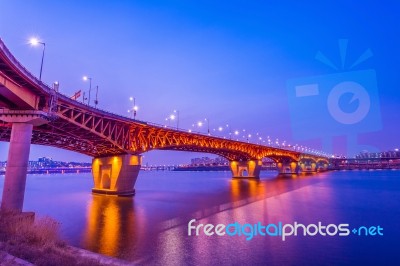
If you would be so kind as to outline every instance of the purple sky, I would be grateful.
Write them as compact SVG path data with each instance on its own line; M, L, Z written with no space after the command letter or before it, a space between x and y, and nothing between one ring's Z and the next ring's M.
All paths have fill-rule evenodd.
M387 150L399 147L397 115L399 108L398 72L399 66L400 27L397 15L400 11L398 4L348 3L341 1L307 4L294 1L283 1L278 4L267 4L260 2L246 3L242 1L66 1L1 1L0 36L19 61L35 75L39 74L41 49L27 44L29 38L34 35L47 44L42 79L49 84L56 80L60 82L60 92L71 96L77 90L88 90L89 85L81 80L83 75L92 76L94 86L99 85L99 108L123 115L128 115L127 110L132 107L128 97L134 96L139 107L137 118L165 125L165 119L176 109L180 111L180 127L188 129L198 121L208 117L211 129L229 124L232 131L245 129L253 137L257 134L288 143L306 145L316 149L330 148L321 144L328 142L333 146L333 152L352 155L362 150ZM369 48L373 56L350 71L373 69L377 77L370 77L367 72L344 78L353 80L366 79L362 84L370 96L371 106L377 107L367 114L364 126L339 124L327 114L324 98L321 106L312 102L303 106L292 101L290 84L320 76L317 82L328 85L332 78L326 75L349 72L350 63L355 62ZM31 146L31 160L46 155L58 160L89 161L90 157L47 147ZM145 163L182 163L199 154L164 151L145 154ZM341 66L341 57L338 44L338 39L348 39L345 66L334 70L314 58L319 50L336 65ZM354 112L362 102L350 94L339 99L339 106L347 113ZM6 143L0 143L0 160L6 160L8 147ZM300 119L295 115L304 111L309 116ZM299 139L296 134L305 130L306 138ZM308 139L307 129L317 134ZM313 121L314 129L307 126L306 120ZM207 131L204 125L199 131Z

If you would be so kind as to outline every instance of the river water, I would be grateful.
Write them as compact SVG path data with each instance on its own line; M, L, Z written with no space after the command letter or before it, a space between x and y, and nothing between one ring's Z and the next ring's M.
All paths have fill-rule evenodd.
M136 186L136 195L132 198L91 195L92 181L91 174L28 175L24 211L34 211L40 216L49 215L60 222L62 235L70 244L96 252L128 260L136 264L147 265L253 265L270 264L310 265L329 264L344 265L363 264L400 264L400 256L398 240L400 236L400 171L340 171L298 176L278 177L276 172L264 171L260 180L246 180L232 179L229 172L197 172L141 171ZM351 233L347 236L302 236L287 236L284 242L280 236L256 236L247 241L245 235L237 236L207 236L200 230L200 236L188 236L188 221L196 219L194 225L203 224L261 223L265 225L272 223L292 224L296 222L304 224L349 224L348 229L376 226L383 228L383 235L365 235L363 230L360 235ZM0 176L0 194L3 186L4 176Z

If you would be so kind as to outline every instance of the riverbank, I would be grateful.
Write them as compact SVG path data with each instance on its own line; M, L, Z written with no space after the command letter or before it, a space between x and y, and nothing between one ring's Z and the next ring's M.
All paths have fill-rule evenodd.
M179 166L172 170L173 171L230 171L230 170L229 166Z
M89 173L92 171L91 167L89 168L47 168L29 169L27 170L27 174L55 174L62 173L60 174L69 173ZM0 170L0 175L4 175L5 174L5 170Z
M2 256L12 262L19 262L19 265L29 265L29 263L40 266L55 265L63 266L78 265L131 265L124 261L94 253L74 247L69 246L59 238L59 223L48 217L35 218L34 213L26 213L0 212L0 249Z

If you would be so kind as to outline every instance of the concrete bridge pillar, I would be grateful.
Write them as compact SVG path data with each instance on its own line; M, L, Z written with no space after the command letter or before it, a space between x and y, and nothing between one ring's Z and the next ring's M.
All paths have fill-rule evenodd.
M23 205L25 188L27 171L30 149L33 125L26 123L14 123L12 126L11 136L6 169L2 199L1 210L7 210L22 211Z
M307 162L301 161L299 164L299 170L303 173L315 173L317 170L317 164L315 162L311 161L305 161Z
M290 175L294 174L298 174L298 163L294 161L281 161L283 162L278 162L277 165L278 170L279 174L286 174Z
M134 186L140 170L142 159L140 155L122 154L124 155L119 155L104 157L94 158L92 162L92 171L94 182L94 187L92 190L93 193L102 194L122 196L133 196L135 192Z
M324 164L319 164L317 167L317 171L321 172L328 171L328 164L326 163L322 163Z
M21 212L23 207L26 180L29 157L33 126L37 126L48 122L46 114L40 111L36 111L8 110L4 109L0 111L0 120L10 123L12 123L11 135L4 184L1 206L1 210L6 211L16 211Z
M253 159L255 160L241 161L230 161L230 166L232 173L232 177L235 178L254 178L259 179L261 170L262 162L261 160Z

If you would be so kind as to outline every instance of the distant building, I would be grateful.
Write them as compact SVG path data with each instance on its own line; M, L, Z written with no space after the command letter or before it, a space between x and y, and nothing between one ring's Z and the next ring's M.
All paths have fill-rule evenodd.
M191 165L194 166L202 166L221 165L228 165L228 160L225 158L220 156L213 159L208 157L195 158L191 159Z
M45 157L41 157L36 161L28 161L28 169L37 169L58 168L70 168L91 167L91 163L73 162L71 162L53 161L52 158ZM0 169L5 168L8 162L4 161L0 163Z
M365 159L372 158L370 159L387 158L400 158L400 151L397 149L396 149L392 151L378 152L371 152L363 151L359 153L361 154L356 155L356 159Z

